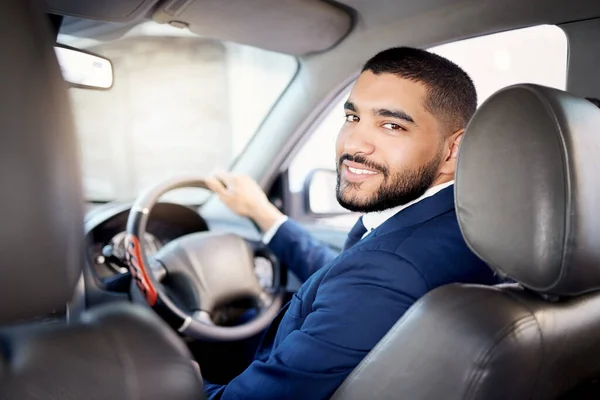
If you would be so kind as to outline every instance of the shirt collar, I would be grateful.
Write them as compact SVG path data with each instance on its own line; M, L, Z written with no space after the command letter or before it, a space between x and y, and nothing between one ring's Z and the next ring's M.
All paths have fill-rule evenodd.
M420 197L410 202L400 206L378 212L367 213L363 215L362 220L367 232L365 235L377 228L387 220L399 212L415 204L424 199L432 196L436 194L440 191L454 184L454 180L452 181L437 185L430 188Z

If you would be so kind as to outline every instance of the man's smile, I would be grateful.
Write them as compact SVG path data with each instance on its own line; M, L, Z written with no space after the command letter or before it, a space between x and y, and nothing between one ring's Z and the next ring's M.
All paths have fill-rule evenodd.
M349 182L356 183L363 182L367 180L371 179L382 173L376 170L365 167L364 164L353 162L348 160L344 160L342 164L342 170L341 172L344 179Z

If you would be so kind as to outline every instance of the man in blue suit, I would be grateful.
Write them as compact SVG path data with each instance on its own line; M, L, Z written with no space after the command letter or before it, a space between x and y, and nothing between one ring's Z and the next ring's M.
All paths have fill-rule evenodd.
M364 214L352 229L340 255L311 238L300 226L280 213L268 200L256 183L249 178L222 174L208 181L209 185L233 211L253 219L265 232L264 240L281 261L305 282L267 330L253 362L245 371L226 385L205 384L208 398L228 400L328 399L342 382L414 302L434 288L454 282L489 284L497 283L493 272L469 250L461 235L454 210L453 183L457 154L465 126L475 111L477 103L474 85L466 73L450 61L422 50L403 47L383 51L368 61L353 88L345 105L345 122L339 133L336 145L338 168L337 200L347 209Z

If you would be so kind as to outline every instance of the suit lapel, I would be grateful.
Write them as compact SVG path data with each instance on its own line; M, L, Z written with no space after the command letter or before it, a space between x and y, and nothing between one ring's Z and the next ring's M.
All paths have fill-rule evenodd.
M372 235L377 236L387 233L419 224L454 209L454 185L444 189L432 196L422 200L415 204L399 212L390 218L375 230Z

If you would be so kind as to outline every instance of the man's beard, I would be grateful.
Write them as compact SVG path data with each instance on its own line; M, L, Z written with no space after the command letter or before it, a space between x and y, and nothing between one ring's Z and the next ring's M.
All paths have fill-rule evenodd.
M443 153L441 148L433 159L418 168L410 169L395 173L390 173L386 167L378 165L360 155L352 156L348 154L343 154L338 163L337 176L336 196L340 205L350 211L363 213L378 212L406 204L421 197L432 185L436 177L442 158ZM358 189L361 183L352 183L346 182L342 188L340 168L344 160L354 161L379 172L383 175L383 182L372 196L365 201L356 196L348 195L344 196L344 192L353 187Z

